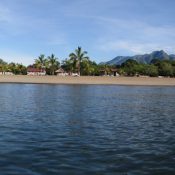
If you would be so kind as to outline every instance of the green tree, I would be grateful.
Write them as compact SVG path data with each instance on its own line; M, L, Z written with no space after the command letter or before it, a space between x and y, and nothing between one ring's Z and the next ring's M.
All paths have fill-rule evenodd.
M123 63L122 63L121 67L125 73L125 74L129 76L133 76L137 74L137 72L138 74L140 70L139 67L139 63L137 61L130 59L127 60Z
M21 64L16 63L18 64L16 64L12 62L13 63L9 63L7 66L7 71L9 71L17 75L19 74L22 75L26 75L27 74L27 70L26 66L25 66Z
M74 64L73 60L70 59L66 59L62 61L62 66L61 66L65 71L70 73L70 75L73 71L74 73Z
M158 69L155 65L151 64L152 65L147 65L143 66L145 67L145 75L147 75L153 77L157 77L158 75Z
M47 63L47 59L46 59L44 54L42 54L37 58L39 59L35 59L35 64L37 68L45 68Z
M7 62L3 61L5 60L0 59L0 72L4 73L5 72L6 72L8 68L7 67Z
M84 60L80 63L81 65L81 74L84 75L91 75L92 71L93 73L93 68L90 61L88 60Z
M54 75L56 70L58 69L60 64L58 60L58 58L56 58L54 54L51 54L51 56L48 56L48 67L50 74L50 75Z
M16 74L16 64L12 62L8 64L8 67L9 71L10 71L14 74Z
M100 71L104 72L104 75L108 75L112 72L110 72L111 66L106 64L103 64L99 65L99 71L102 72Z
M86 51L82 51L82 49L83 48L79 47L75 50L75 53L71 53L69 56L72 61L73 59L74 65L77 69L78 70L78 74L81 75L81 62L84 60L88 60L89 58L87 55L86 57L87 53Z
M27 70L26 66L25 66L21 64L16 64L16 70L17 70L16 74L25 75L27 74Z
M158 61L155 63L155 67L156 65L158 68L159 75L164 76L173 76L173 66L171 62L167 60L161 60L163 61Z

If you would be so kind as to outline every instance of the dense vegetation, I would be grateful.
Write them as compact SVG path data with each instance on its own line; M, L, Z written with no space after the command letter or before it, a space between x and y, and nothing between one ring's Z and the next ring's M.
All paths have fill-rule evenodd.
M12 72L14 74L20 74L24 75L27 74L27 70L26 66L22 65L23 64L13 63L14 62L8 63L6 62L1 59L0 60L0 72L4 73L5 72Z
M129 59L121 65L119 69L121 74L127 75L128 76L145 75L153 77L160 76L165 76L174 77L175 75L175 61L166 60L162 60L156 59L152 60L150 64L139 64L137 61Z
M164 76L175 77L175 61L170 60L166 60L154 59L149 63L151 64L145 64L139 63L133 59L129 59L119 66L114 66L103 64L98 64L90 59L87 55L87 51L83 51L81 47L79 47L74 51L76 52L71 53L68 58L64 60L60 63L58 58L53 54L51 56L45 57L45 55L41 54L38 58L34 60L34 62L31 66L35 68L39 68L45 69L47 74L50 75L55 75L55 71L61 67L62 68L67 72L72 73L77 73L80 75L91 75L95 76L102 75L102 70L107 75L111 75L111 69L115 68L116 69L117 69L119 74L121 75L128 76L133 76L144 75L154 77L160 76ZM11 72L18 75L19 74L26 75L27 73L27 67L29 66L25 66L21 64L15 63L8 63L1 59L0 60L0 71L1 73L6 72Z
M34 62L33 67L38 68L45 68L48 75L54 75L56 70L59 68L60 64L60 61L59 63L57 56L56 58L54 54L51 54L51 56L48 56L46 59L45 55L41 54L38 58L39 59L35 59L35 64Z

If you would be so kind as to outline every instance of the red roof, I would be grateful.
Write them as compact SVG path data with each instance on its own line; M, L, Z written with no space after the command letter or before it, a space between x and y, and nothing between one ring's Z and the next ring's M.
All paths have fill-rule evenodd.
M45 72L45 69L43 68L38 68L28 67L27 70L27 72Z

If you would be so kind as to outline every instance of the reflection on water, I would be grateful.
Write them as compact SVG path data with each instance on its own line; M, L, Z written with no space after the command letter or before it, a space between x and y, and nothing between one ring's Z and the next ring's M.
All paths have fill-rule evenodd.
M175 158L175 110L174 106L175 102L175 91L174 87L159 87L115 86L59 85L36 85L0 84L0 91L0 174L4 175L9 174L25 175L76 174L130 174L174 174L175 170L174 166Z

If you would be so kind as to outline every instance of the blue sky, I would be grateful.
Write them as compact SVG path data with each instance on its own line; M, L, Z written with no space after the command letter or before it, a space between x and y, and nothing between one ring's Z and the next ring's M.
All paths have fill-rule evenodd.
M38 57L42 53L46 55L53 53L61 60L67 58L70 52L74 51L77 46L81 46L84 50L88 51L88 55L97 62L106 61L120 55L131 55L147 53L156 50L160 50L162 49L169 53L175 53L175 14L174 10L175 4L175 0L0 0L0 57L7 61L12 61L22 63L27 65L33 63L34 59Z

